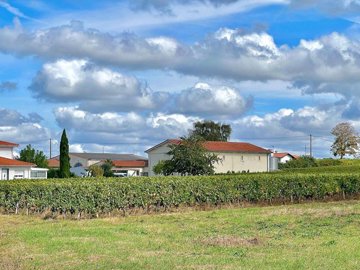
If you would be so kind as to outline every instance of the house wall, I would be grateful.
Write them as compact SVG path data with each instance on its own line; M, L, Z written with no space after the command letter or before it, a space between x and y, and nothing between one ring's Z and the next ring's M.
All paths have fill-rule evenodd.
M131 167L133 168L127 167L113 167L112 170L114 173L119 172L127 171L128 176L142 176L144 172L147 172L146 168L142 167Z
M279 159L280 164L281 163L285 163L293 159L293 158L288 155L284 156L283 158Z
M214 153L222 160L214 164L216 174L217 173L225 173L234 171L235 172L249 171L250 172L264 172L268 171L269 165L269 155L261 153L231 153L227 152L223 153L219 152Z
M82 158L74 155L69 155L70 159L70 166L74 168L77 163L81 163L82 164L84 168L86 168L92 164L88 165L88 163L87 159Z
M150 176L154 176L155 174L153 171L153 167L157 164L162 160L168 160L172 157L166 154L170 151L170 149L167 144L165 145L163 145L155 149L148 153L148 175Z
M0 147L0 157L9 158L7 159L12 159L14 158L13 153L13 148L11 147Z
M236 152L232 153L226 152L216 152L215 154L223 160L214 165L216 173L226 173L230 171L239 172L245 171L254 172L264 172L269 171L269 161L270 155L265 153L240 153ZM164 160L168 160L172 157L166 154L170 151L169 145L164 145L155 149L148 153L149 165L149 176L154 176L153 168L159 161Z
M30 177L30 167L1 167L0 165L0 180L6 180L8 179L3 179L2 170L3 169L9 169L9 180L11 180L15 179L15 175L17 175L16 179L25 179L29 179ZM23 175L23 177L21 178L20 175Z

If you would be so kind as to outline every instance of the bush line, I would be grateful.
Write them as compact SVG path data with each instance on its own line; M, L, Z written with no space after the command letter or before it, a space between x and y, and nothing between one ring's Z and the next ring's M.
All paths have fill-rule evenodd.
M236 175L181 177L157 177L101 179L21 180L0 182L0 208L7 213L19 213L20 211L28 213L43 213L47 211L58 214L69 215L84 215L97 216L116 211L125 213L133 209L142 209L146 212L153 210L166 210L182 206L197 206L206 205L215 206L224 204L247 203L296 202L304 200L321 200L339 196L355 195L360 194L360 173L338 174L270 174Z

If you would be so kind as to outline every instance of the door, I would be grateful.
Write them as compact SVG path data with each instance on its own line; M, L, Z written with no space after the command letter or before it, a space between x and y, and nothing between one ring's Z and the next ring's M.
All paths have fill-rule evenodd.
M1 178L3 180L9 180L9 169L2 169Z

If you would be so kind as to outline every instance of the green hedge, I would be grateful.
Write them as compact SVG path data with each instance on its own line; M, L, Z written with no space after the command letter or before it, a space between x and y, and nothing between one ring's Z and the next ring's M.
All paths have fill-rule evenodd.
M0 208L7 213L16 213L20 211L25 211L29 213L45 213L43 212L74 214L83 214L94 216L116 211L125 212L133 209L154 210L164 210L180 206L214 205L238 203L256 203L260 202L270 203L275 201L282 202L289 202L305 200L320 200L339 195L354 195L360 193L360 174L287 174L266 174L188 177L162 177L102 179L98 180L90 179L33 180L0 181Z
M327 166L317 167L301 168L283 169L285 170L274 172L277 173L282 173L286 174L293 173L306 174L311 173L309 174L320 173L334 174L343 173L360 173L360 166L358 165L339 165L341 166L335 165L337 166Z

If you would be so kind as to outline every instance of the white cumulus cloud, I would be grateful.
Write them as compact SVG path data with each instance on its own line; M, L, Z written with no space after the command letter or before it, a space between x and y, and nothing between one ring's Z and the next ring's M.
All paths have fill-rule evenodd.
M55 62L45 64L33 80L30 88L36 97L50 101L61 102L80 102L80 107L87 110L100 111L124 111L140 109L153 109L163 103L167 98L167 94L158 92L154 93L138 80L134 77L126 76L120 73L107 68L98 67L86 60L59 60Z

